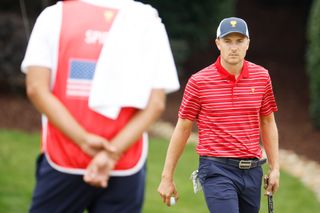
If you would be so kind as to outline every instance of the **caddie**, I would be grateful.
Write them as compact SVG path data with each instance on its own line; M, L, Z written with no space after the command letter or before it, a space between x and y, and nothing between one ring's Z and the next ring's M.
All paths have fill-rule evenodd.
M179 81L165 28L155 9L149 5L131 0L80 0L76 1L61 1L45 9L38 17L32 32L21 68L26 75L27 96L42 115L42 149L37 163L36 182L30 209L30 213L71 212L82 212L86 210L91 213L107 212L112 213L141 213L144 196L148 137L146 132L149 127L161 114L165 107L166 93L179 90Z

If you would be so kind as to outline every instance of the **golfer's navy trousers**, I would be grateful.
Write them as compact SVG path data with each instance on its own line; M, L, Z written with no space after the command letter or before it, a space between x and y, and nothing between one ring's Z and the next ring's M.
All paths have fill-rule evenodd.
M203 189L207 205L211 213L258 213L260 206L261 188L261 184L263 173L261 166L250 169L240 169L233 166L200 157L198 176Z

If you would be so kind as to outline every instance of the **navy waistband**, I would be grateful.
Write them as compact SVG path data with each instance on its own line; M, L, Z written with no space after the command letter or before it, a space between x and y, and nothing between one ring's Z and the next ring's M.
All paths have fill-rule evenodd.
M266 164L267 159L262 159L260 160L255 158L249 159L242 159L232 158L218 157L204 156L200 156L200 158L205 159L206 159L218 162L236 167L240 169L250 169L263 165L265 162Z

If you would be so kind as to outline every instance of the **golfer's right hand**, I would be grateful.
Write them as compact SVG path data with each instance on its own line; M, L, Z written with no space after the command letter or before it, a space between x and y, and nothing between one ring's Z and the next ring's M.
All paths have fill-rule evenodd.
M88 132L78 144L84 152L90 156L94 156L99 152L104 150L110 154L111 155L115 155L116 153L116 149L109 141L102 137L94 134L89 133Z
M163 203L164 203L168 206L170 206L170 199L172 196L175 197L176 202L179 198L178 191L177 193L176 187L172 179L170 179L163 177L160 183L157 191L158 191L162 199Z
M264 187L265 189L265 195L269 195L274 194L276 193L279 187L280 171L277 169L273 169L275 170L270 170L268 175L267 176L267 185L266 183Z

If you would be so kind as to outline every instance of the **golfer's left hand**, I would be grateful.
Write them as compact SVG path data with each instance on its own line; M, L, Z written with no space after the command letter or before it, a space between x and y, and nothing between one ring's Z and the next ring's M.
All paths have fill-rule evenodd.
M268 186L265 187L266 191L265 190L265 195L275 194L277 191L279 187L280 179L279 181L280 177L280 171L277 169L273 169L275 170L270 170L268 176Z
M110 178L110 173L114 167L116 163L116 159L111 157L106 151L101 151L97 154L96 154L92 160L87 168L83 180L87 183L93 186L106 188L108 184L109 176Z

